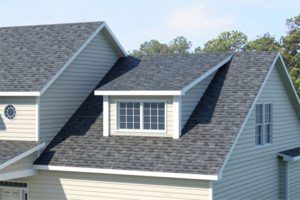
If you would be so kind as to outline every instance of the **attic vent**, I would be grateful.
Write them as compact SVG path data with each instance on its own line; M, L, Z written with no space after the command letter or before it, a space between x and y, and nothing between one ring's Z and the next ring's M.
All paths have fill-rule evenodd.
M11 105L7 105L4 110L4 113L5 117L11 120L15 118L16 114L16 110L14 106L10 104Z

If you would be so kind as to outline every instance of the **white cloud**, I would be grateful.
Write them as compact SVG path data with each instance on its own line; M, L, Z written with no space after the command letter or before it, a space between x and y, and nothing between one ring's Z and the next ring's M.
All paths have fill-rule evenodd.
M204 4L198 3L193 3L187 5L173 8L169 14L167 21L168 26L176 31L182 31L195 34L204 33L210 33L229 28L233 27L236 23L236 19L230 15L221 16L216 9L211 8Z

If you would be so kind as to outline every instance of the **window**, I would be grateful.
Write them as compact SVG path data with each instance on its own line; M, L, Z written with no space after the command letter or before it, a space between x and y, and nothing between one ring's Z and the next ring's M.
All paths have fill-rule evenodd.
M11 119L10 120L15 118L16 114L16 110L14 106L12 105L7 105L4 110L4 114L7 119Z
M256 105L255 126L255 141L256 145L263 145L265 144L272 143L272 104L258 104Z
M151 101L141 101L137 102L133 101L133 102L127 101L129 102L118 102L118 129L123 130L146 131L165 131L165 114L166 116L165 107L165 102Z

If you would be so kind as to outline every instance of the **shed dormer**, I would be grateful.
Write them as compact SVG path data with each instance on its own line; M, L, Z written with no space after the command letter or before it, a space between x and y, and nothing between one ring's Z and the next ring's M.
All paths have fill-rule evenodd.
M205 54L183 55L145 56L140 59L131 58L130 62L123 63L124 72L112 72L112 76L118 77L100 87L95 91L95 95L103 95L103 136L117 135L138 136L149 136L172 137L179 140L183 128L205 91L217 70L231 60L231 53L224 53L211 55Z

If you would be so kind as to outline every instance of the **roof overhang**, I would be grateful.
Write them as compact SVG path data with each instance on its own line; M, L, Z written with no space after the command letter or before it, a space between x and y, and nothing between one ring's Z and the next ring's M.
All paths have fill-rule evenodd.
M93 168L73 167L60 166L42 165L34 165L34 168L40 170L57 171L72 172L93 173L102 174L123 175L133 176L154 177L168 178L183 179L204 180L218 181L218 176L216 175L190 174L180 173L153 172L149 171L143 171L125 170L107 169Z
M0 170L4 169L5 168L26 157L33 153L41 150L45 148L46 147L46 143L42 143L24 152L9 160L8 160L5 162L1 164L0 165Z
M284 161L289 161L287 162L292 161L300 161L300 154L299 156L295 156L295 157L287 155L280 153L278 153L278 156L283 158Z
M223 66L231 60L233 55L230 55L206 72L196 79L194 80L182 89L180 90L96 90L94 91L94 95L99 96L184 96L188 90L189 91L192 88L199 83L218 70L219 68Z

